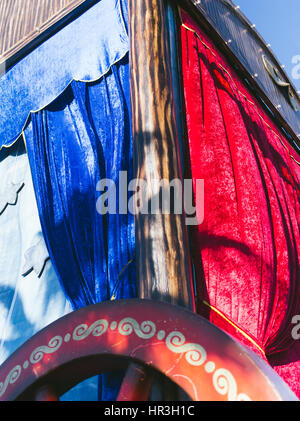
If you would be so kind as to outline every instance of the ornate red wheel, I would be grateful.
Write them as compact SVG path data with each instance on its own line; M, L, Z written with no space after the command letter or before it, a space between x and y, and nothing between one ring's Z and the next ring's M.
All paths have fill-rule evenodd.
M178 385L194 400L268 400L295 400L296 398L276 373L263 361L247 349L243 347L226 334L203 318L177 306L148 300L136 300L107 302L86 307L67 315L53 323L30 339L5 362L0 370L0 400L34 400L46 385L59 396L84 379L108 370L125 367L131 362L147 367L145 372L154 369L160 371Z

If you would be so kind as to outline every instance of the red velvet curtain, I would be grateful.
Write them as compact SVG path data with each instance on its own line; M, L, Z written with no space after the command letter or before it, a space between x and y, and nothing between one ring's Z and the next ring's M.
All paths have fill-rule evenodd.
M188 132L190 168L192 179L204 179L204 222L192 229L193 253L197 284L197 301L198 311L270 362L300 397L300 345L292 336L292 317L300 313L300 269L299 265L300 247L300 159L252 95L245 87L210 40L186 14L182 12L181 38L182 42L182 68Z

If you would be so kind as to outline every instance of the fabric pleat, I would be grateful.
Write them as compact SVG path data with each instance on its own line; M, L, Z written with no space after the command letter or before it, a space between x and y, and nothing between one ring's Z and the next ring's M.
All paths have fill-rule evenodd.
M101 193L97 191L97 184L102 179L111 179L118 187L119 171L127 171L131 177L132 148L130 140L129 111L125 98L124 86L128 81L128 64L124 61L113 67L110 73L97 82L89 84L74 81L66 91L48 107L32 115L31 121L24 131L41 221L48 249L64 289L75 309L90 304L111 299L119 275L123 268L134 257L134 241L133 216L129 214L121 215L119 213L102 215L97 210L97 200ZM126 282L121 281L115 298L135 296L135 281L133 265L129 265L123 276Z
M293 358L295 362L295 340L292 336L292 317L300 313L300 269L299 265L300 247L300 158L269 117L204 33L186 14L182 12L181 42L182 48L182 65L189 150L190 169L193 180L204 179L204 220L202 224L192 229L193 257L196 275L198 311L220 327L234 336L269 361L284 352L287 360L280 360L280 364L287 364L289 350L293 349ZM287 370L277 370L300 397L300 377L299 362L292 377ZM299 352L296 361L300 360Z
M63 94L46 108L31 115L31 119L24 132L42 228L49 253L61 284L74 309L114 298L130 298L136 296L136 283L134 258L135 244L134 217L131 213L119 213L119 179L121 171L126 172L128 179L132 179L132 146L130 128L129 87L129 69L128 56L112 66L111 70L97 82L87 83L73 81ZM102 193L97 186L101 179L110 179L116 185L116 212L102 214L99 210L97 204ZM111 387L107 396L112 397ZM102 400L106 400L104 393Z

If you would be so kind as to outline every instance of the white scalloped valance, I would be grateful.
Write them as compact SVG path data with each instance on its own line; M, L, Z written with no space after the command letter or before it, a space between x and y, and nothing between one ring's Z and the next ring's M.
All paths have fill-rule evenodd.
M110 69L111 65L126 55L129 47L128 37L122 13L123 0L101 0L74 21L55 34L18 63L0 78L0 148L12 145L20 135L30 113L43 108L54 100L69 85L72 80L89 81L98 79Z

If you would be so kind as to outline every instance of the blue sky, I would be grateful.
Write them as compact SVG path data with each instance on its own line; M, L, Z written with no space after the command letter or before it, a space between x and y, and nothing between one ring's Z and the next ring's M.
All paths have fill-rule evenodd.
M281 64L285 65L285 71L295 86L298 91L300 91L300 0L233 0L239 6L241 10L253 24L255 24L258 31L262 36L266 42L271 44L271 48ZM296 63L292 63L293 56Z

